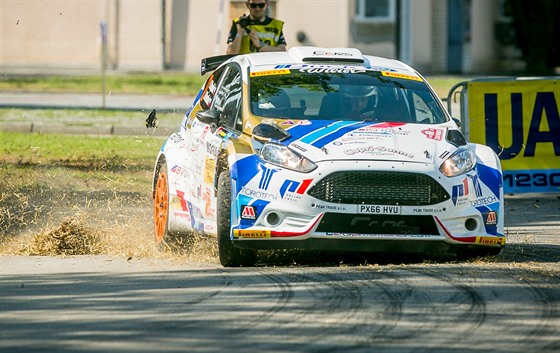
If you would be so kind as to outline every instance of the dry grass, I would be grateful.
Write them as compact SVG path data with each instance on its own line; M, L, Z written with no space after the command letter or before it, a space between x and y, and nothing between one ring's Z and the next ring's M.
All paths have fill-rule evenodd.
M98 171L94 168L82 168L78 171L67 165L55 168L17 163L0 168L0 255L55 256L86 255L105 255L132 258L166 259L178 262L217 262L216 240L194 236L188 242L179 239L157 247L153 239L152 206L150 195L150 171L139 172L121 168L117 171Z
M59 255L77 255L98 254L102 252L105 244L101 241L101 235L99 230L90 227L81 222L78 218L72 217L64 218L60 225L51 229L46 232L42 232L33 237L32 241L23 245L22 252L27 255L44 255L48 256Z

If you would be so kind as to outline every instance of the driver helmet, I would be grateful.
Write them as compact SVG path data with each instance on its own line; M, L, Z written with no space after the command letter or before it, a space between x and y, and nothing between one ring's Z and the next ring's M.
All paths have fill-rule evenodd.
M346 85L340 87L339 91L341 92L344 97L351 98L357 98L368 97L373 95L377 93L377 89L375 86L367 85Z

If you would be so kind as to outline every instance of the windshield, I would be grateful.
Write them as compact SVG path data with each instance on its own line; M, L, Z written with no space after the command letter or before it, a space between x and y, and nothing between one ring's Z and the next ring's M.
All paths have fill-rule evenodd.
M358 70L347 68L348 69L316 70L284 69L253 73L250 76L250 98L252 114L260 116L275 118L319 120L357 120L437 124L445 122L446 117L436 99L420 77L369 70L359 68Z

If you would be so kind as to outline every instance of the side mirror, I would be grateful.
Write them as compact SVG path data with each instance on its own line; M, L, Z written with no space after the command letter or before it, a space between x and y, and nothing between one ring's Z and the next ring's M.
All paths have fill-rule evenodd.
M254 138L260 141L266 141L273 140L282 141L291 137L291 136L287 131L276 125L266 123L262 123L256 126L255 126L252 132Z
M218 110L212 109L208 109L206 110L202 110L197 112L196 114L196 118L200 121L209 125L215 125L215 126L219 125L220 112Z
M456 117L452 117L453 121L455 122L459 129L460 128L462 127L462 123L460 119Z

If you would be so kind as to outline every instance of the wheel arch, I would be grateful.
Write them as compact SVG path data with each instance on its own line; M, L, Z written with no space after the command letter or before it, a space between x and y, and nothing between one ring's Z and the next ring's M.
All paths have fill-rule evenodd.
M166 157L164 153L160 152L157 157L154 166L152 180L152 199L154 199L155 195L155 191L157 183L157 179L160 172L161 166L167 161Z

